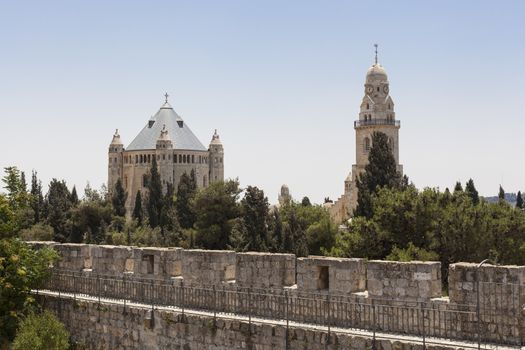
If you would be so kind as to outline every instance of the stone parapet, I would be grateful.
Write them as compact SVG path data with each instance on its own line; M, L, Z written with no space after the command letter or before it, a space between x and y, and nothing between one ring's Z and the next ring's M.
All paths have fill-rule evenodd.
M440 297L442 293L441 274L441 264L438 262L420 262L416 261L408 262L401 262L372 260L368 262L367 273L367 288L369 297L376 298L419 301L428 301L432 298L436 298Z
M358 259L336 258L316 256L309 256L308 258L297 258L297 289L303 291L317 292L320 291L329 291L330 293L341 294L360 292L364 291L366 287L366 265L364 259Z
M266 288L281 288L294 285L296 272L296 257L292 254L272 254L256 252L249 252L245 253L236 253L236 275L235 279L236 283L239 287Z
M194 249L190 250L182 250L182 276L186 285L193 286L206 286L220 284L235 281L236 273L236 253L233 251L207 250Z

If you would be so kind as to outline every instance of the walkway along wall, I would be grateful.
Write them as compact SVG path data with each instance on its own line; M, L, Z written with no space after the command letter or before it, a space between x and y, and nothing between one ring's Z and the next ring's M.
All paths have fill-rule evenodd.
M40 302L48 309L52 310L66 326L77 346L84 349L97 350L114 350L118 349L135 350L168 350L172 349L189 350L234 350L238 349L249 350L301 349L316 350L361 350L374 348L378 350L423 350L421 343L406 340L376 339L363 335L353 335L343 332L324 329L306 328L291 325L287 329L286 325L238 319L230 319L205 315L189 315L167 309L160 310L112 303L72 299L53 296L40 296ZM457 350L465 348L448 345L437 345L427 344L426 350Z
M283 317L285 308L291 321L365 329L375 329L388 332L451 338L489 341L508 344L525 344L525 330L523 310L525 267L485 265L479 269L473 264L460 263L451 265L449 271L449 297L441 297L441 268L439 262L413 262L367 261L360 259L340 259L324 257L297 258L289 254L241 253L226 251L186 250L179 248L147 248L45 243L57 249L62 257L55 268L57 272L50 284L50 289L116 298L196 308L236 314L241 313L264 317ZM45 244L34 242L35 247Z

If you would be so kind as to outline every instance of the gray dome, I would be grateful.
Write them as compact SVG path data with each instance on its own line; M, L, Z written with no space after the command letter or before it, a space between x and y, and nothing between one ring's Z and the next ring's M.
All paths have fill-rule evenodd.
M382 78L387 79L387 74L384 68L378 63L376 63L369 68L367 72L367 78Z

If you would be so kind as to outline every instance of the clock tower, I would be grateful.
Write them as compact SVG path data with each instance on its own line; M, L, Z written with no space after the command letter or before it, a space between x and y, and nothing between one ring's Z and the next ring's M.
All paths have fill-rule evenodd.
M361 103L358 120L354 121L354 127L356 135L355 141L356 159L356 163L352 166L352 170L345 181L345 192L330 208L330 213L335 222L339 223L345 221L350 218L357 204L357 192L356 181L359 174L363 172L368 162L368 156L372 143L372 134L375 132L381 132L387 135L397 166L397 170L402 174L402 165L399 164L399 135L400 121L395 119L394 103L390 94L388 77L385 70L382 65L378 63L377 52L377 45L375 45L375 62L367 71L364 87L364 96Z

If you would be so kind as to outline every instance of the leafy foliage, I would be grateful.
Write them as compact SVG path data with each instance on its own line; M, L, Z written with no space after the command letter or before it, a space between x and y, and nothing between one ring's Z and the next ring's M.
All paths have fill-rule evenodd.
M176 210L179 222L182 228L189 229L187 228L192 228L195 222L196 218L195 210L193 206L193 201L197 192L197 186L194 169L193 168L189 176L184 172L181 177L177 188L176 201Z
M400 188L403 182L403 179L397 170L397 166L388 138L384 133L378 132L372 133L372 146L369 153L368 159L369 163L365 167L365 171L358 176L357 183L358 195L357 206L354 212L354 216L363 216L369 218L373 215L372 201L372 197L381 187L396 188Z
M49 311L45 311L40 314L33 313L21 322L20 327L13 343L13 350L25 350L29 349L34 350L69 350L69 334L62 323Z
M30 293L31 289L35 289L41 286L42 284L49 275L49 267L58 257L57 253L52 249L44 248L37 250L33 250L26 244L16 239L0 240L0 339L13 339L18 323L26 313L36 307L35 301Z

